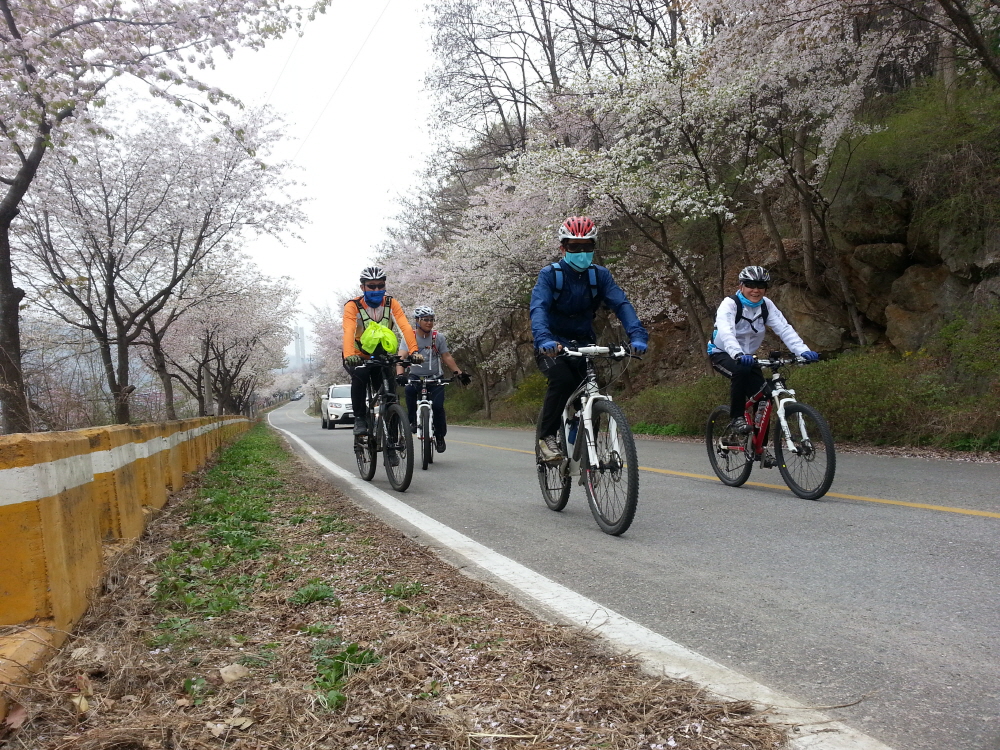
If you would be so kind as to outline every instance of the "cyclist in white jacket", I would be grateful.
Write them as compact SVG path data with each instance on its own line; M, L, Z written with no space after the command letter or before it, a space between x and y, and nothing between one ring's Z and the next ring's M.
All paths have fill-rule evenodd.
M766 334L765 327L770 327L793 353L809 361L818 361L819 354L809 349L773 302L764 296L770 280L769 272L761 266L747 266L739 274L740 287L736 294L723 300L717 311L715 326L707 351L712 367L730 380L730 429L737 434L746 434L750 429L744 417L745 401L754 395L764 383L763 374L754 357Z

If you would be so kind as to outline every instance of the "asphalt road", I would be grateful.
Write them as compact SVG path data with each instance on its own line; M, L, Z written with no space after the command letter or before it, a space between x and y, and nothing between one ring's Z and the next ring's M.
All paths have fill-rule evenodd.
M755 470L748 486L735 490L715 481L702 444L639 440L640 502L635 521L623 538L606 537L592 519L582 488L575 486L566 510L555 514L544 506L537 484L531 438L528 431L451 427L446 450L426 473L416 466L412 486L400 498L413 507L485 545L683 645L806 704L828 708L825 713L899 750L1000 750L1000 465L842 454L831 494L821 501L800 500L785 489L777 470ZM306 416L299 402L272 413L271 422L300 436L327 458L356 473L350 428L322 431L318 420ZM381 465L373 484L392 493Z

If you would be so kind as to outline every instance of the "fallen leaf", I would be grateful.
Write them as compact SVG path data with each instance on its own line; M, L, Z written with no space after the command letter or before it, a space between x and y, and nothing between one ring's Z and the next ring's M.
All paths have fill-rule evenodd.
M76 678L77 687L80 694L87 697L93 697L93 686L91 680L87 675L79 674Z
M348 724L355 724L360 723L364 721L364 717L360 715L353 715L348 717Z
M225 723L235 728L245 730L255 723L251 717L232 717L225 720Z
M230 730L230 727L226 724L221 724L210 722L206 722L206 726L209 730L216 738L220 738Z
M192 701L188 698L180 698L176 700L176 705L182 707L192 706Z
M89 708L89 703L84 695L78 693L71 696L70 700L76 708L79 715L85 713Z
M7 716L3 723L4 727L10 730L15 730L20 728L26 720L28 715L26 709L21 705L12 701L9 704L9 708Z
M83 646L74 649L71 653L71 658L75 660L81 660L87 657L91 650L89 647Z
M250 670L244 666L239 664L232 664L220 669L220 676L225 683L230 683L246 677L250 674Z

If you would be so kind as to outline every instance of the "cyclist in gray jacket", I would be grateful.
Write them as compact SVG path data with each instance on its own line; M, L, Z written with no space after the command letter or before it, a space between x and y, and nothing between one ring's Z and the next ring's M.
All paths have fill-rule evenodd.
M755 394L764 383L763 374L754 357L766 334L765 327L770 327L793 353L809 361L818 361L819 354L809 349L773 302L764 296L770 281L769 271L760 266L746 266L739 274L740 287L736 294L723 300L717 311L715 326L707 351L713 369L730 379L730 429L737 434L746 434L750 429L744 417L745 401Z

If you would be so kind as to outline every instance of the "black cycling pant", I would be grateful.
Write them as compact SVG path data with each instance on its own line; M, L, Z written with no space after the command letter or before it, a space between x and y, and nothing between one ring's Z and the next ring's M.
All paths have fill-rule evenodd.
M447 431L444 404L445 389L444 385L437 385L428 388L428 394L432 403L431 407L434 433L436 437L444 437ZM417 403L421 395L421 388L419 383L407 383L405 388L408 416L411 425L415 425L417 418Z
M710 363L715 370L730 379L730 414L732 419L744 416L746 401L757 393L765 382L760 366L756 362L749 367L741 364L727 353L723 352L717 352L709 355Z
M570 397L586 378L586 358L550 357L536 350L535 359L540 371L544 374L548 381L548 385L544 398L539 424L539 437L554 435L558 432L561 420L561 415Z
M351 392L352 406L355 418L366 418L368 413L367 395L368 387L370 382L373 391L377 391L381 387L383 368L378 366L352 366L345 363L344 367L351 377Z

